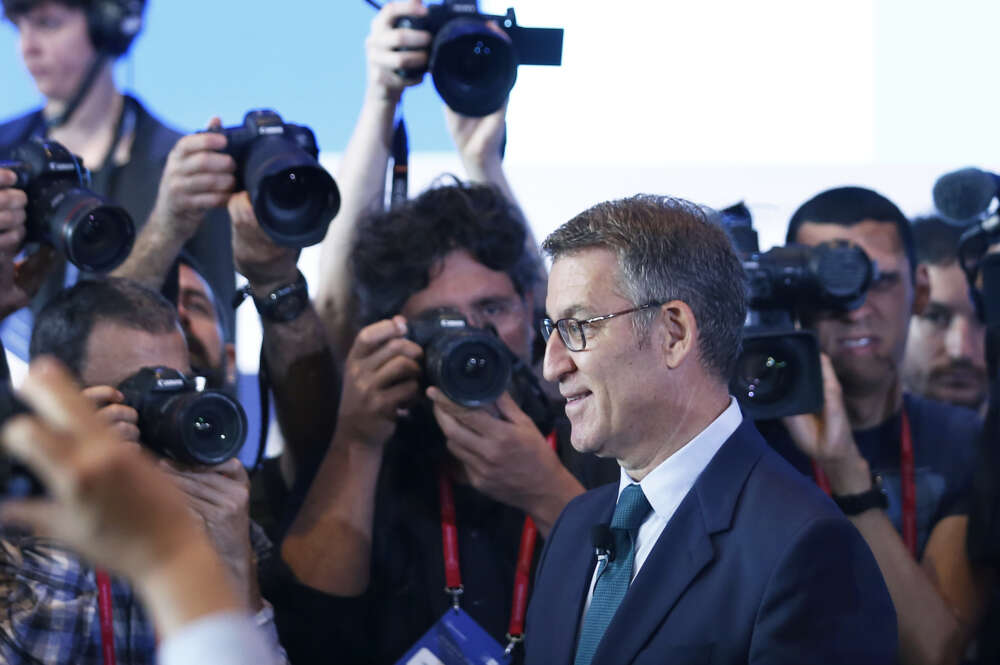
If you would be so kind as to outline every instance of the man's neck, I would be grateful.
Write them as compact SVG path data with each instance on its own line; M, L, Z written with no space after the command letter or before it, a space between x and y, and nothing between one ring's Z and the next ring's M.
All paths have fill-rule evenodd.
M844 393L844 402L851 428L855 430L869 429L887 421L902 407L902 384L898 377L894 377L887 385L881 386L876 390L860 392L854 391Z
M120 116L123 103L123 96L115 86L110 63L105 63L96 77L91 87L65 124L53 129L51 133L54 138L73 150L92 141L94 136L101 133L111 134ZM67 102L50 100L43 111L47 117L57 117L65 111Z
M724 386L721 390L687 392L684 403L675 405L669 409L665 407L662 412L671 411L672 421L661 428L654 428L650 433L651 438L646 445L638 446L625 457L618 459L620 465L634 481L638 482L663 462L686 445L718 418L730 405L730 397Z

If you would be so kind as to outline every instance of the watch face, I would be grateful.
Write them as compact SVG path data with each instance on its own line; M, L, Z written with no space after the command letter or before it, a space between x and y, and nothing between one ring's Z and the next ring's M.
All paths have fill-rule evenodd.
M286 320L296 317L304 308L305 304L305 300L300 293L291 293L280 299L275 303L275 315L279 318Z

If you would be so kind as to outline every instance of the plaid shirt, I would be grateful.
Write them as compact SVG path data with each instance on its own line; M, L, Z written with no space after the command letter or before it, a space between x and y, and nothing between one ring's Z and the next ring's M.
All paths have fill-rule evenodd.
M94 569L72 552L54 541L33 536L22 531L0 526L0 665L103 665L97 582ZM112 578L115 657L119 665L153 665L156 661L156 639L151 621L142 609L140 600L124 580ZM269 605L256 616L256 622L274 649L277 663L288 663L285 654L279 643L273 620L273 612ZM273 546L258 525L251 522L251 544L259 560L271 556Z
M51 540L36 537L7 528L0 528L0 626L0 663L14 665L43 663L47 665L103 665L97 586L94 570L75 554ZM112 596L116 662L122 665L142 665L155 663L156 640L152 626L130 586L122 580L112 579Z

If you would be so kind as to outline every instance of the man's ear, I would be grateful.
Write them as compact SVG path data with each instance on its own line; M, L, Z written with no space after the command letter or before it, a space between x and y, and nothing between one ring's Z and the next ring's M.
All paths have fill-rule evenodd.
M695 348L698 333L696 320L692 310L687 303L677 300L672 300L660 306L657 322L661 329L661 347L666 365L669 369L674 369L680 366Z
M911 314L919 316L923 313L929 302L930 295L929 274L926 264L920 263L915 270L914 291L914 296L912 310Z

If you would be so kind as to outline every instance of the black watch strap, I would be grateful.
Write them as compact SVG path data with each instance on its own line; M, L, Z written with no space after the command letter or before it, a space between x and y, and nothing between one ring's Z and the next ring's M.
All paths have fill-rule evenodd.
M300 271L296 280L273 290L269 293L264 295L254 294L253 301L262 319L274 322L282 323L292 321L302 314L309 304L308 290L306 280Z
M888 497L883 487L881 477L873 473L871 489L861 493L849 495L833 495L832 498L846 516L853 516L874 508L884 510L888 508Z

